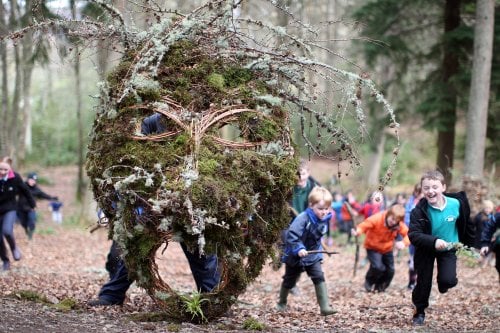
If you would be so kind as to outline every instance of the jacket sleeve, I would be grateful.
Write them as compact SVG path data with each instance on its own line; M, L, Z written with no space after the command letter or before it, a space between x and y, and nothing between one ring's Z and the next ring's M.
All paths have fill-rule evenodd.
M49 200L54 200L57 198L55 197L50 195L41 190L36 184L31 190L31 193L34 198L44 199Z
M367 230L373 228L374 223L374 219L375 215L372 215L372 216L364 220L364 221L357 225L356 229L357 233L366 233ZM347 231L350 232L350 231L351 230Z
M490 219L485 223L481 236L481 247L489 246L489 245L496 230L496 229L500 228L500 213L496 213L495 219Z
M475 239L476 227L475 223L471 220L470 215L470 208L468 200L465 192L462 191L457 194L459 199L460 205L460 214L461 214L460 218L463 219L463 233L461 234L459 230L460 241L466 246L473 247Z
M396 238L396 241L400 241L402 240L407 248L410 244L410 241L408 235L408 228L404 222L405 221L401 222L400 223L400 228Z
M306 249L306 248L302 241L302 238L306 223L308 222L307 214L301 213L294 219L289 228L287 234L286 242L293 255L297 255L298 252L302 249Z

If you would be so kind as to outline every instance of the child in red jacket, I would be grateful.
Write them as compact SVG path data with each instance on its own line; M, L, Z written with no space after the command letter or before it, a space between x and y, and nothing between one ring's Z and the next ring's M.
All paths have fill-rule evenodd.
M369 269L366 274L364 286L367 292L376 291L383 292L390 284L395 274L393 248L395 244L398 249L404 248L409 242L407 235L408 229L404 222L405 208L400 204L389 207L389 210L377 213L371 216L358 225L355 229L353 228L351 232L354 237L364 233L366 234L364 245L370 265ZM400 241L396 241L398 234L404 238Z

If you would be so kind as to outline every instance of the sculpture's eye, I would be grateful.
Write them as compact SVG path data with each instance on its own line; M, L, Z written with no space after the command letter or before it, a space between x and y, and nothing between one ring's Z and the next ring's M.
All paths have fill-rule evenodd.
M253 109L248 109L240 105L228 107L221 109L209 109L200 116L194 117L187 117L183 114L182 109L170 110L164 110L156 109L156 114L144 118L134 138L141 140L161 140L175 136L182 132L188 133L195 141L199 143L203 136L208 136L221 145L233 148L240 148L253 147L269 143L278 139L281 133L280 128L273 118ZM142 133L150 133L145 135Z
M216 124L209 130L209 134L215 141L227 146L238 147L250 147L262 145L275 140L279 137L280 131L278 125L269 117L257 111L249 110L248 111L235 114L225 118Z

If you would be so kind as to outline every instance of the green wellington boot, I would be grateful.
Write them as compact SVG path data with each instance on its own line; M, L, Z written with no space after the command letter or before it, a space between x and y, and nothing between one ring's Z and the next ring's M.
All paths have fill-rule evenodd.
M315 287L316 295L318 303L320 306L320 311L321 315L325 316L333 314L337 312L332 308L329 306L327 289L326 286L325 282L321 282L315 285Z
M286 310L287 304L287 298L290 291L291 290L286 288L282 286L281 285L279 297L279 302L277 303L277 307L276 307L278 311L282 311Z

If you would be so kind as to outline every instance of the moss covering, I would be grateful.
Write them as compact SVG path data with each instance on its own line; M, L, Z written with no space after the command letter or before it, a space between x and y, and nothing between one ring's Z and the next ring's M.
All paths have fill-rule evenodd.
M108 76L108 96L110 101L95 120L87 161L87 170L96 200L111 220L110 236L124 248L124 256L131 275L162 307L169 316L181 320L198 321L202 318L213 319L223 314L246 288L259 274L266 260L274 254L274 244L289 221L287 202L296 179L297 161L289 144L288 119L281 106L271 105L264 100L256 98L254 94L273 94L273 89L261 79L262 75L239 64L215 57L202 46L187 40L180 40L170 46L158 69L158 77L138 80L127 69L131 64L128 57ZM223 266L223 280L217 289L201 296L208 301L200 303L201 316L193 316L193 311L187 311L183 298L170 288L167 281L162 281L156 271L155 256L157 249L172 241L172 234L183 241L189 249L217 255ZM170 115L162 117L162 125L171 136L160 138L140 133L141 120L160 109ZM229 124L236 129L239 136L234 142L221 141L222 128ZM126 80L135 80L141 88L135 93L123 94ZM280 150L272 152L266 150L269 144L280 146ZM202 132L201 127L210 123ZM213 119L222 115L218 122Z

